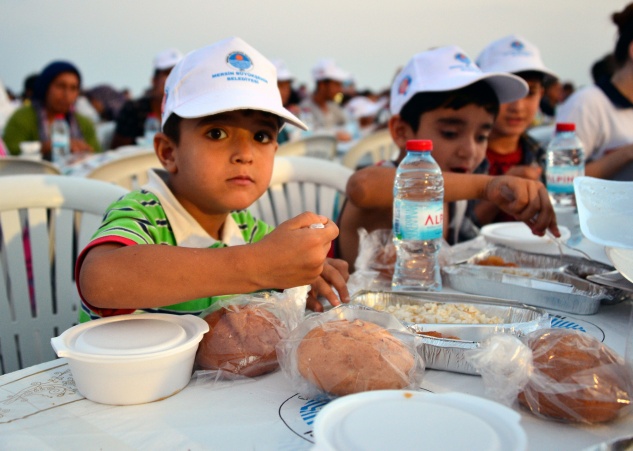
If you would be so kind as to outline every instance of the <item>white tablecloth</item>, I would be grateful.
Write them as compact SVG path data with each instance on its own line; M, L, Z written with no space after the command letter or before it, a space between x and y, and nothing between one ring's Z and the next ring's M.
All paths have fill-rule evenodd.
M14 450L85 449L117 450L138 449L202 450L206 449L247 450L294 450L309 449L312 445L312 421L323 404L304 399L297 395L280 372L260 377L253 381L239 383L223 382L219 386L193 381L178 394L158 402L135 406L106 406L86 400L76 391L69 368L63 358L8 374L0 377L0 449ZM578 450L615 438L633 434L633 413L608 424L589 427L542 420L514 405L514 409L522 414L521 424L527 432L529 450ZM574 316L556 311L558 324L568 328L581 329L601 339L619 353L623 353L631 306L628 302L610 306L602 306L596 315ZM433 370L427 370L420 388L438 393L456 391L486 397L481 377Z

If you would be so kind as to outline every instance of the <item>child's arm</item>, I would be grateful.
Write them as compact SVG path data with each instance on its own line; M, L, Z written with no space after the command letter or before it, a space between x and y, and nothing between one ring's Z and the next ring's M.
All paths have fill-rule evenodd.
M543 235L548 227L556 236L560 236L556 222L556 218L545 187L541 182L512 176L493 176L478 174L466 174L447 172L443 172L445 190L444 197L444 202L454 202L460 200L482 199L493 202L504 211L527 223L535 234ZM359 208L368 209L389 209L393 202L393 186L395 178L396 168L373 166L355 172L350 178L347 185L347 195L350 202Z
M116 244L106 244L95 247L88 252L80 269L79 280L81 291L87 302L96 307L105 308L145 308L169 305L209 296L254 292L263 289L278 288L282 289L314 283L322 273L331 242L338 234L338 229L334 223L314 213L304 213L282 224L258 243L224 248L206 249L159 245L143 245L123 246ZM326 224L323 229L310 229L309 225L318 222Z

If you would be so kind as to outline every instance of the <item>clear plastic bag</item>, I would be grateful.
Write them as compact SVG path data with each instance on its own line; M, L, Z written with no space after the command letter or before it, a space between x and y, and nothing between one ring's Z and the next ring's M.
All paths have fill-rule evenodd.
M196 356L196 383L214 383L221 380L235 381L254 377L274 371L279 368L276 351L276 346L280 340L287 337L290 331L298 325L304 316L306 300L309 286L287 289L281 293L271 292L234 296L220 300L200 315L204 319L209 323L210 329L202 338Z
M506 335L494 336L483 342L481 348L467 352L466 358L482 376L487 393L497 400L509 405L516 401L539 417L566 422L593 424L610 421L630 411L631 399L633 395L633 374L622 358L605 345L587 333L560 329L546 329L535 331L519 339Z
M392 280L397 254L393 239L392 229L379 229L369 232L363 228L358 229L359 241L358 254L354 265L355 271L350 277L348 284L350 295L362 290L375 291L391 291ZM451 246L443 239L439 257L441 267L449 263L451 254Z
M277 353L282 371L294 388L303 395L315 399L325 397L330 398L358 392L382 389L418 389L424 372L424 362L416 351L415 336L392 315L384 312L379 312L361 305L341 305L324 313L310 315L277 346Z

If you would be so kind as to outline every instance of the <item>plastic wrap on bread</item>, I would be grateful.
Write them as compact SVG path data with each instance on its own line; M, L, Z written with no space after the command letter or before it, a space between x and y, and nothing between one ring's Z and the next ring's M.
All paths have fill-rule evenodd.
M357 305L342 305L322 314L313 314L291 332L288 338L281 340L277 348L281 369L294 388L303 395L312 398L341 396L359 392L383 389L418 389L424 370L424 363L416 351L414 335L392 315Z
M582 332L559 329L546 329L533 332L519 339L509 336L495 336L486 341L480 349L469 351L467 358L482 375L487 392L499 401L510 404L517 400L519 404L541 418L566 422L591 424L607 422L629 412L633 393L633 372L624 362L623 358L592 336Z
M274 371L279 368L276 351L276 347L280 340L288 336L289 331L297 325L303 316L308 287L300 287L279 293L262 293L232 297L220 300L200 316L209 324L210 330L203 337L196 356L197 369L207 372L202 375L198 374L199 380L203 375L207 379L234 379L238 377L254 377Z

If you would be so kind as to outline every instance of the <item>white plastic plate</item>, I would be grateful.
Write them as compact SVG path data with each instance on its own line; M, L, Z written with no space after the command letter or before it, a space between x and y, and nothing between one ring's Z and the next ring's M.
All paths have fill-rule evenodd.
M543 254L559 254L559 249L557 243L551 238L547 236L540 237L533 234L529 227L525 224L521 222L503 222L486 225L481 230L481 234L489 243L498 244L513 248L522 251ZM563 226L558 226L561 233L561 239L564 243L569 239L570 235L569 229Z
M527 446L526 434L519 423L521 415L502 405L482 398L460 393L437 394L402 390L381 390L345 396L332 401L319 412L314 423L315 450L361 450L366 451L392 449L427 449L485 451L525 450Z

